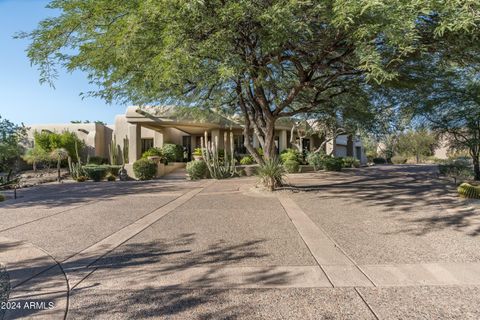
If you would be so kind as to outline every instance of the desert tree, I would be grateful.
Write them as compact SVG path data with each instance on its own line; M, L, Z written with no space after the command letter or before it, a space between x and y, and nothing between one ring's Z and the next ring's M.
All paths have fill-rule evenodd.
M262 164L263 160L250 143L252 134L256 134L267 159L275 156L274 131L277 119L315 112L321 106L365 83L381 83L398 77L399 67L413 55L426 55L448 47L453 56L458 55L470 59L477 42L473 36L478 33L480 3L469 0L435 1L429 0L386 1L368 0L327 0L323 1L281 0L260 1L256 0L128 0L121 1L99 0L52 0L48 6L59 11L57 16L43 20L35 30L19 35L32 40L27 52L31 62L39 67L42 82L54 83L59 66L71 71L78 70L84 71L99 90L85 93L110 101L114 100L142 105L153 104L176 104L214 109L227 114L240 114L243 118L245 148Z

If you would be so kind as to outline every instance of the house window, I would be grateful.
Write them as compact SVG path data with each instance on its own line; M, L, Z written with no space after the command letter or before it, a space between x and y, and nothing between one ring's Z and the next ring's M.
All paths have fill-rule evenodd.
M153 147L153 138L142 138L141 141L141 150L142 154L146 151Z

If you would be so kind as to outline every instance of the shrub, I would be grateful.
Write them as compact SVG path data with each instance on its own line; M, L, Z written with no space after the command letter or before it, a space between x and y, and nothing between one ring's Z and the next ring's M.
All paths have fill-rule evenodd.
M168 144L168 143L163 145L162 150L163 158L166 163L171 162L179 162L183 161L183 147L179 145L173 144Z
M453 178L456 184L457 179L466 179L470 178L473 174L472 170L472 166L468 160L461 158L457 159L451 159L443 161L438 165L439 173L446 176Z
M254 164L255 161L254 160L252 156L248 155L243 157L240 160L240 164L243 165L249 165Z
M480 199L480 187L478 186L474 186L468 183L462 183L457 189L458 192L460 196L467 198Z
M113 177L118 177L119 173L119 170L123 167L120 165L108 165L108 174L115 176Z
M192 154L192 155L197 156L202 156L202 148L195 148Z
M391 157L391 162L394 164L405 164L407 162L407 158L403 156L398 155Z
M346 157L342 159L343 163L343 166L346 168L350 168L354 167L356 168L360 167L360 161L357 159L353 157Z
M161 148L150 148L142 154L142 158L146 158L154 156L157 156L161 158L162 160L163 156L163 153Z
M285 167L286 172L291 173L298 173L299 171L299 162L290 159L283 162L284 169Z
M116 180L116 176L115 176L110 173L106 176L107 181L114 181Z
M100 165L108 163L108 160L105 158L98 156L91 156L93 157L89 157L88 165L89 164Z
M301 162L301 157L300 153L296 150L292 149L286 149L282 151L280 155L280 158L282 162L291 161Z
M318 153L312 152L307 154L307 161L309 165L312 165L315 171L322 169L324 166L324 160L326 156L327 155L317 152Z
M102 165L87 165L83 167L84 172L87 174L88 178L96 182L103 180L106 176L108 171L108 166Z
M34 138L35 146L44 150L47 152L50 152L55 149L62 148L66 149L69 155L74 161L78 161L77 156L76 147L77 145L78 150L82 150L85 145L83 141L79 139L75 133L67 131L60 133L49 132L47 131L40 132L34 132Z
M1 194L0 195L0 202L2 202L6 200L6 199L5 195Z
M373 160L372 160L374 164L386 164L387 162L385 158L373 158Z
M324 161L324 166L325 170L330 171L341 171L341 170L343 166L343 160L342 158L326 157Z
M140 159L136 161L135 161L133 165L133 170L136 178L140 180L148 180L153 179L156 175L157 171L157 167L156 163L150 160L146 159Z
M272 159L267 159L263 165L260 165L257 171L257 175L259 176L261 183L271 191L275 190L274 189L283 185L283 178L285 174L285 170L282 164L278 158L274 158Z
M205 162L206 161L199 160L198 161L194 161L188 162L186 166L186 170L191 180L195 180L204 178L206 174L207 170L207 166Z

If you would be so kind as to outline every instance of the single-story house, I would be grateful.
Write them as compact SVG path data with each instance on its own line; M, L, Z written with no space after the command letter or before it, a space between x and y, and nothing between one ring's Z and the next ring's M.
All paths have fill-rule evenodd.
M248 154L244 145L241 121L210 115L202 119L176 114L175 107L143 107L129 106L125 114L117 115L113 125L104 125L99 123L77 124L45 124L29 125L29 136L33 141L33 132L45 130L55 132L70 131L74 132L85 141L91 155L109 158L109 147L113 139L121 150L128 150L128 159L127 170L131 171L131 165L141 157L142 153L153 147L162 147L164 143L171 143L183 146L188 156L184 161L189 161L193 150L201 146L201 139L207 131L208 138L214 140L218 136L219 148L230 148L228 138L226 147L224 143L224 133L233 132L235 153L239 155ZM352 156L365 163L366 159L361 141L358 137L342 135L337 137L335 143L331 142L325 144L325 151L339 157ZM292 125L287 121L279 121L275 130L275 141L278 152L292 147L291 143ZM318 148L322 142L316 135L301 139L304 151L312 151ZM261 147L257 138L254 134L252 143L254 147ZM123 145L128 142L128 149Z

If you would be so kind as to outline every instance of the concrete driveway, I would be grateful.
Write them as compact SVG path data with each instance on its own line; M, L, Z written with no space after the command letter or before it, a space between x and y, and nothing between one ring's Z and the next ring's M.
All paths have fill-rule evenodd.
M172 179L143 182L45 185L19 192L21 198L3 203L0 208L0 262L6 265L11 284L10 301L22 307L6 309L5 318L86 319L139 319L156 318L179 319L427 319L435 318L480 319L480 216L477 210L450 196L450 187L433 179L435 170L428 166L380 166L335 173L313 173L292 175L287 178L293 187L271 194L251 191L255 178L191 182Z

